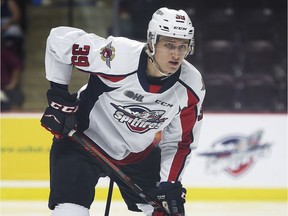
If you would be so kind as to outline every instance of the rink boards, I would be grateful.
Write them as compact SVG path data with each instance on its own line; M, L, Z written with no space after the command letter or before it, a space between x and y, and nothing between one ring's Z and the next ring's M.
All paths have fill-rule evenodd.
M198 148L193 153L191 161L182 180L184 186L188 189L187 200L248 200L287 201L287 114L210 114L204 116L202 129ZM39 122L41 114L2 114L1 119L1 200L46 200L49 193L49 150L51 145L52 135L41 127ZM105 200L107 195L108 179L102 179L96 191L96 199ZM120 199L120 194L116 186L114 192L113 199Z

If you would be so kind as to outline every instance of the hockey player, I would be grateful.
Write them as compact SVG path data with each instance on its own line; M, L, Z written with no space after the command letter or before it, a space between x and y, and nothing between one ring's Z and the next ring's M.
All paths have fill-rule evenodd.
M80 29L68 27L58 27L51 30L47 43L45 62L46 68L46 78L50 81L51 88L47 91L48 105L41 119L41 124L55 135L50 154L50 188L49 207L52 211L52 216L88 216L90 206L94 200L95 188L99 178L108 175L117 183L129 210L136 211L141 211L146 215L184 215L185 189L181 183L184 170L191 158L191 150L197 147L202 119L202 104L205 94L205 90L201 75L198 70L184 59L189 54L193 53L194 39L194 29L190 19L184 11L165 8L160 8L153 15L148 27L147 36L147 44L125 38L108 36L107 40L94 34L89 34ZM95 144L100 151L104 154L148 194L164 207L167 211L155 210L112 174L108 172L83 148L67 136L70 130L75 128L85 133ZM81 71L89 73L89 82L75 94L69 94L68 87L73 67L77 67ZM161 142L156 147L153 141L155 133L162 131Z

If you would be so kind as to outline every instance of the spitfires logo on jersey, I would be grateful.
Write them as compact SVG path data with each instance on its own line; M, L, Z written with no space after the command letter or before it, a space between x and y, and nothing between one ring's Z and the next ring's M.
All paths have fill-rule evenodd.
M199 153L199 156L206 157L207 159L207 171L210 173L217 174L224 171L234 177L237 177L243 174L254 165L261 158L265 157L270 152L271 144L269 143L263 143L261 140L263 133L262 129L247 136L241 135L231 135L220 139L213 143L210 150L206 152Z
M116 110L113 116L116 119L121 123L125 123L129 129L133 132L138 133L144 133L152 129L157 129L164 123L167 118L161 118L165 112L164 110L150 110L145 107L137 105L126 106L122 106L111 103L111 104Z
M111 67L111 61L114 59L115 55L115 49L112 45L112 42L109 43L109 44L102 48L101 49L101 53L100 51L101 57L101 59L106 62L106 64L110 69Z

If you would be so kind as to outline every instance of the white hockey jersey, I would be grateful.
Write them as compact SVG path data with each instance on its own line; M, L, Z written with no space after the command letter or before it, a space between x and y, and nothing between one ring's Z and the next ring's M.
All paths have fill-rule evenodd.
M61 84L68 85L70 81L73 65L82 71L90 74L88 83L79 92L81 103L79 111L79 128L96 143L112 158L115 163L129 163L139 160L147 154L151 148L156 132L162 131L162 138L159 145L161 149L161 181L181 181L184 169L190 160L192 149L197 147L201 124L202 114L201 108L205 93L205 89L201 75L196 68L184 60L178 71L160 84L151 82L146 73L147 55L144 51L145 44L140 42L121 37L109 37L105 39L93 34L89 34L79 29L68 27L59 27L51 30L47 43L45 62L46 72L46 78L50 81Z

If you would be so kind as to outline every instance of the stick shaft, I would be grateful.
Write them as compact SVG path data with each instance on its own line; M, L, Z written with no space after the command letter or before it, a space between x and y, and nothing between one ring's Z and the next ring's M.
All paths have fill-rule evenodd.
M112 179L110 177L109 187L107 199L106 203L105 212L104 216L109 216L109 213L111 204L113 191L113 187L114 183Z
M77 143L81 145L94 156L98 160L117 176L133 191L137 194L145 201L149 204L155 209L162 209L163 211L163 207L158 203L152 199L147 195L143 192L142 188L132 181L131 178L124 173L104 155L97 149L95 143L94 144L92 140L83 133L79 131L71 130L69 134L69 136L73 138Z

